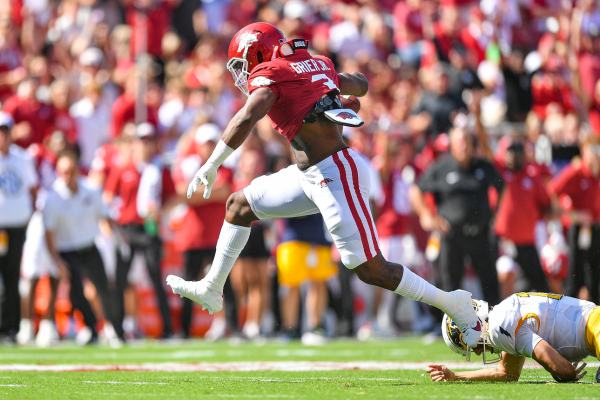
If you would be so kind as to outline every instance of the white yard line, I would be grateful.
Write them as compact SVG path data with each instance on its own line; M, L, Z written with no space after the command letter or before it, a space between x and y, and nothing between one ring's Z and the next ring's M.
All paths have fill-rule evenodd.
M268 361L266 362L211 362L189 363L151 363L129 364L67 364L45 365L23 364L6 364L0 365L0 371L64 372L87 371L146 371L169 372L217 372L224 371L239 372L262 371L324 371L347 370L423 370L430 364L443 364L452 369L474 369L484 367L479 363L456 362L398 362L376 361L333 362L317 361L313 362L307 361ZM541 368L538 364L531 362L526 362L524 368ZM600 363L589 363L587 367L599 367Z

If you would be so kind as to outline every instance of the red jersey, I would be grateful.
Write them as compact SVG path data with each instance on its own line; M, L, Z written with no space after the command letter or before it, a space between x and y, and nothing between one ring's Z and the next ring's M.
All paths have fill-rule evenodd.
M549 193L554 193L559 196L567 196L571 200L567 202L573 210L590 212L595 220L600 220L600 177L593 177L589 169L583 164L578 168L574 167L570 163L549 183L548 187Z
M113 168L107 179L105 186L105 191L112 196L119 196L123 202L120 214L117 223L122 225L127 224L143 224L143 219L138 215L137 208L137 198L138 190L141 178L141 174L138 170L136 166L131 163L122 167ZM169 197L175 194L175 187L169 169L163 167L161 200L163 202Z
M532 84L532 89L533 103L532 109L541 119L545 119L548 111L547 106L553 103L560 105L563 113L567 113L573 111L574 109L573 99L569 85L564 82L560 82L553 84L551 79L542 73L538 73L533 77Z
M111 109L112 123L113 130L112 131L113 139L119 137L124 126L129 122L135 122L135 98L125 93L116 99ZM153 125L157 126L157 114L156 110L148 106L147 109L147 121Z
M520 171L512 171L498 167L506 184L496 218L495 229L498 236L511 240L517 245L535 245L535 239L534 231L537 221L541 219L543 210L550 206L550 199L544 185L542 177L534 168L525 167Z
M384 202L379 211L379 216L376 221L376 228L380 238L385 238L396 235L403 235L409 233L410 223L412 208L408 194L410 186L415 180L416 171L414 167L408 165L401 171L394 171L387 182L383 182Z
M100 173L108 176L111 170L124 164L123 157L118 147L111 143L106 143L96 150L90 168L90 172Z
M147 36L146 43L146 51L154 57L160 57L162 54L162 40L164 35L169 29L171 18L173 1L168 0L164 1L151 1L150 5L142 12L134 5L127 7L125 16L127 24L132 27L134 33L131 37L130 43L132 54L137 55L143 50L136 48L139 47L137 41L140 36L136 33L143 28L142 19L145 15Z
M190 206L179 228L175 230L174 242L176 251L186 251L190 250L215 248L226 212L226 201L214 202L194 207ZM173 172L173 178L176 184L187 184L192 178L201 165L201 161L197 155L193 155L184 158L175 165ZM217 171L216 186L225 185L233 186L233 172L228 168L221 166Z
M68 109L61 110L57 109L55 111L55 125L56 129L64 133L69 143L73 144L77 142L77 129L75 121L71 116Z
M307 50L296 48L294 54L259 64L254 68L248 80L248 88L250 94L261 87L266 87L276 93L276 100L268 115L272 122L273 128L291 142L301 128L303 120L318 100L327 93L339 88L339 77L334 68L333 62L325 56L311 56ZM299 39L292 42L306 42Z
M23 98L13 94L3 105L2 110L10 114L13 118L15 123L28 122L31 128L31 133L29 137L25 139L14 142L21 147L26 148L35 143L42 143L45 136L51 134L54 128L55 110L53 106L45 104L34 98Z

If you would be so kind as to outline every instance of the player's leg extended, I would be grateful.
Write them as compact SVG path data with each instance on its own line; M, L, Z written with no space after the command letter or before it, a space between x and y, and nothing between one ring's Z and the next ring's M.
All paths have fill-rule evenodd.
M322 162L306 171L303 186L320 210L338 249L345 266L354 270L359 278L369 284L379 286L415 300L421 301L439 308L450 316L463 331L463 337L466 343L474 347L481 331L478 320L473 308L470 293L462 291L447 292L440 290L400 264L387 262L380 253L377 234L368 205L369 181L366 165L352 150L346 149L333 155L330 162ZM326 188L318 183L327 182Z
M223 305L223 286L234 264L247 242L250 234L250 226L252 222L261 219L279 217L290 217L314 214L318 212L318 208L305 195L299 182L300 176L295 164L274 174L257 178L248 187L231 195L228 199L226 217L217 244L215 257L210 270L203 280L196 282L189 282L172 275L167 276L167 284L172 288L173 292L196 302L212 314L221 310Z

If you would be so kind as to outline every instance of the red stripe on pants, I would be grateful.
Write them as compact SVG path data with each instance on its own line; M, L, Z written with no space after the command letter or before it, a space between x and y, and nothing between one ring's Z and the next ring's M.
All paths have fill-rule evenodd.
M333 157L335 163L338 168L346 199L347 199L353 218L357 226L365 252L365 253L369 261L373 257L371 253L370 248L365 230L361 220L359 216L351 194L347 179L345 168L339 157L336 152Z
M364 215L368 223L374 247L377 255L380 251L378 247L378 242L375 233L372 220L365 202L360 192L358 173L356 165L354 161L350 155L348 149L344 149L343 152L350 166L356 195Z

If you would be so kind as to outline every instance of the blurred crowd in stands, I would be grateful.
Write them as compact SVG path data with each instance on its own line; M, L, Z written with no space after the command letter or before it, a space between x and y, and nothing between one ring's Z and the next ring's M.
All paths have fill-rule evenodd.
M305 0L0 0L0 260L3 284L0 335L23 344L49 345L68 336L83 344L103 339L115 344L140 336L256 339L265 336L280 336L316 345L333 336L389 336L411 331L438 334L440 316L427 306L363 284L341 264L320 216L254 223L251 237L225 288L225 310L213 317L169 293L163 279L170 273L199 280L211 263L229 195L261 175L276 172L294 162L287 142L272 129L268 116L259 122L246 142L221 167L210 199L185 196L189 181L214 148L229 121L246 101L226 69L228 43L238 29L258 20L276 25L288 38L308 38L311 52L331 57L339 72L362 71L369 81L369 93L360 99L363 128L344 128L344 138L372 167L371 205L385 258L405 265L443 289L465 288L494 304L517 290L562 292L600 303L600 6L592 0ZM83 217L94 205L93 221Z

